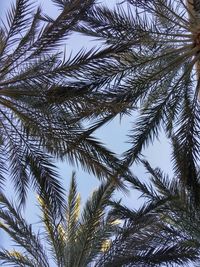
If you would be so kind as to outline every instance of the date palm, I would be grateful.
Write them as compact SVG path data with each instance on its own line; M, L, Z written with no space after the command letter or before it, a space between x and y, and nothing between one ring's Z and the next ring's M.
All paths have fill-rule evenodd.
M39 206L42 212L42 222L44 226L44 230L37 234L33 231L32 226L27 223L18 210L2 193L0 198L1 206L0 216L1 220L0 227L5 230L15 243L20 246L20 249L11 251L5 250L0 250L0 261L3 266L19 266L44 267L51 266L55 262L56 266L65 267L91 266L92 263L103 254L108 245L108 241L118 227L110 218L106 216L106 208L112 195L114 190L114 185L107 183L102 183L87 201L82 209L80 202L80 196L77 192L77 188L75 176L73 173L69 190L67 201L65 201L66 208L65 212L56 213L53 206L49 203L39 198Z
M73 163L81 164L83 168L93 173L100 178L110 177L113 173L113 168L118 165L118 161L113 154L91 135L95 127L86 131L83 122L91 118L87 111L91 109L93 104L86 101L94 87L91 83L76 82L76 88L73 84L77 76L77 70L85 64L101 56L104 51L80 51L73 57L62 51L66 41L71 35L73 28L78 25L95 2L94 0L76 1L53 0L59 6L60 11L57 17L51 18L47 15L43 14L41 8L35 9L35 4L29 0L17 0L11 7L6 16L5 22L1 22L0 31L0 157L0 183L3 184L7 171L11 180L13 181L21 202L25 201L28 187L32 185L42 197L49 197L53 203L61 204L63 200L61 184L58 180L58 175L53 162L53 158L66 159ZM65 102L61 103L60 98L64 95ZM110 49L106 48L105 53Z
M98 63L89 65L83 72L82 78L93 82L106 103L116 106L115 112L122 115L137 109L139 115L130 134L131 147L124 155L124 162L129 165L138 158L143 148L158 137L160 129L163 128L167 136L174 136L181 141L181 147L185 147L192 157L198 158L200 154L198 137L199 133L200 108L199 103L199 83L200 37L200 1L166 0L127 0L112 9L102 6L97 6L90 9L83 23L77 26L76 30L88 36L98 39L106 46L120 44L125 49L118 52L109 53L109 58L101 58Z
M85 204L80 215L80 195L77 193L75 177L73 173L67 201L67 204L65 200L66 209L63 213L55 211L54 207L50 203L39 198L39 203L42 213L42 222L44 226L43 230L37 233L34 232L33 226L28 224L21 214L19 209L13 205L2 193L0 200L1 206L0 217L1 219L0 228L7 232L13 241L19 248L10 250L4 249L0 250L0 263L4 266L15 266L48 267L54 265L61 267L83 267L90 266L101 267L114 266L118 267L123 266L160 266L165 263L169 264L173 262L180 263L184 263L197 258L198 254L195 248L190 248L186 240L177 242L173 235L175 231L165 234L162 223L155 223L155 219L147 215L143 221L144 215L140 219L134 220L134 224L127 221L121 228L117 218L126 218L120 213L116 214L107 213L109 204L111 203L111 197L114 191L114 185L107 183L102 183ZM159 242L164 240L170 244L161 244L158 249ZM162 230L162 236L157 237L157 232Z
M178 266L182 265L185 266L189 262L193 262L194 266L198 266L200 261L200 172L199 168L194 166L191 170L191 164L186 161L183 163L185 150L182 155L176 153L177 143L174 143L174 151L176 160L174 163L174 176L170 180L169 176L164 174L159 168L153 169L147 161L142 161L145 167L150 176L147 184L136 177L129 180L132 187L140 192L145 201L141 208L137 210L131 209L123 205L119 202L113 202L113 210L112 215L117 218L125 221L125 228L123 229L118 243L113 244L113 257L112 253L105 255L105 266L111 266L116 262L130 263L131 267L131 260L136 257L136 253L132 246L135 241L136 229L141 228L141 240L149 246L149 253L152 257L152 250L155 254L152 258L144 253L144 259L147 258L147 262L152 262L161 266ZM186 180L191 181L190 185L185 183ZM164 254L168 251L168 255ZM141 253L140 247L138 249Z

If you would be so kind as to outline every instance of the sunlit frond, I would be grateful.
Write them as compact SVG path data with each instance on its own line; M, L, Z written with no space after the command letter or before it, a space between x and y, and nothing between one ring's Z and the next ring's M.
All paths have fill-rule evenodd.
M14 205L2 194L0 198L0 203L1 207L0 216L1 221L0 228L5 231L11 237L15 244L20 246L23 250L21 251L14 251L0 250L0 262L14 266L33 266L50 267L50 263L49 258L51 257L58 266L75 267L89 266L109 248L109 241L118 228L118 223L113 222L113 219L107 215L107 209L114 191L114 187L112 183L102 183L99 187L88 200L80 212L80 197L77 191L75 174L73 172L67 200L63 201L62 205L66 208L62 210L55 210L53 203L47 198L38 197L39 206L42 212L41 221L45 229L42 232L35 234L31 226L23 218L19 209L14 207ZM45 247L42 245L45 241Z

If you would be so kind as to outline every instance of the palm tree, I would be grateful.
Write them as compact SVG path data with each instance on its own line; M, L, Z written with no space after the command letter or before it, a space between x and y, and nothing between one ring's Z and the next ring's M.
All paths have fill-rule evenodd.
M187 266L188 263L195 263L199 261L199 251L196 242L193 240L182 236L177 230L172 228L161 222L157 223L158 217L146 216L141 217L141 220L135 218L133 211L130 217L120 216L126 218L126 222L123 226L123 228L117 236L115 240L111 242L109 249L102 256L96 264L95 267L107 267L111 266L118 267L159 267L167 266L168 267Z
M147 171L150 175L147 184L136 177L129 180L132 187L140 192L142 197L146 200L140 209L136 210L127 207L119 202L112 202L113 208L112 214L113 218L117 218L125 221L125 226L122 230L121 235L113 244L110 248L111 252L105 254L102 263L106 266L112 266L117 262L121 262L130 266L136 266L130 262L135 258L140 257L144 259L143 265L135 265L138 266L164 266L178 266L175 264L186 266L187 262L192 262L198 266L200 261L200 173L200 169L196 166L192 171L189 163L187 161L183 162L184 155L176 154L176 161L174 165L175 169L174 178L170 178L162 172L159 168L153 169L147 161L142 161ZM141 229L141 237L142 243L149 245L149 250L143 251L143 247L138 246L138 256L133 245L138 234L138 229ZM188 175L191 179L191 184L185 184L185 180L189 181ZM187 173L190 168L191 172ZM174 145L174 150L177 148Z
M2 194L0 198L1 206L0 216L1 220L0 227L5 230L15 243L20 246L20 249L11 251L5 250L0 250L0 261L3 266L15 266L48 267L55 262L58 267L67 267L90 266L94 261L102 255L109 245L108 241L118 227L116 223L111 220L111 218L106 216L106 209L110 199L114 191L114 186L110 183L102 183L87 201L82 209L80 202L80 196L77 192L77 187L74 173L72 177L67 200L64 204L66 208L64 212L55 212L54 208L50 203L39 198L39 206L42 212L42 222L44 226L44 230L39 233L34 233L32 226L28 224L22 216L18 208L16 207ZM80 216L80 209L82 211Z
M179 243L173 236L174 230L165 235L166 225L163 229L164 224L160 223L155 223L155 219L147 215L144 220L137 217L137 223L134 215L134 224L127 221L120 227L120 221L115 218L127 219L126 214L118 213L117 217L115 212L108 213L108 206L111 202L111 198L115 188L113 184L104 182L100 186L87 201L80 214L80 197L77 191L75 175L73 174L70 186L67 200L64 204L66 208L65 212L56 211L50 202L44 200L39 198L39 206L42 212L42 222L44 226L43 230L37 233L33 232L33 226L27 223L21 213L19 208L14 205L2 194L0 198L1 208L0 215L1 221L0 226L11 238L14 244L21 248L11 250L3 249L0 252L0 263L4 266L14 266L49 267L53 262L60 267L81 267L92 266L96 267L121 266L160 266L164 263L170 264L174 262L181 263L196 259L198 255L197 251L186 242L189 240L179 240ZM158 247L159 242L165 240L165 244ZM162 231L162 236L157 236L158 231Z
M60 12L56 18L51 18L47 15L43 14L41 8L35 9L35 5L29 0L16 0L16 3L12 5L6 16L6 21L1 23L0 30L0 128L1 135L0 142L0 182L2 186L7 172L13 182L21 202L25 202L28 186L32 185L43 198L48 197L59 206L63 201L63 193L53 158L68 159L70 163L81 164L83 168L93 173L100 178L107 178L113 176L113 169L119 164L114 154L107 149L91 134L98 126L87 129L84 125L84 120L90 120L92 116L88 111L94 109L94 104L89 102L89 96L94 86L80 81L75 84L78 69L85 64L100 57L103 53L107 53L109 49L98 51L80 51L73 57L62 52L66 39L70 37L73 28L80 23L94 4L96 0L79 0L73 1L53 0L59 6ZM96 109L96 115L104 121L103 114L98 115ZM64 101L60 101L61 97Z
M96 85L96 91L100 93L107 104L117 106L113 113L122 115L137 109L139 116L129 136L131 147L124 155L124 164L129 165L138 158L143 148L158 137L161 127L169 137L175 136L181 143L181 150L184 146L190 153L189 157L193 157L197 159L200 155L200 148L198 138L199 133L200 109L198 96L199 90L200 20L199 21L200 12L199 1L167 0L127 0L111 9L104 6L95 6L88 11L83 23L75 27L77 31L101 41L106 48L112 45L121 45L121 51L109 53L108 57L103 57L83 71L82 77ZM94 94L94 102L101 105L98 101L98 97ZM111 113L107 114L108 121Z

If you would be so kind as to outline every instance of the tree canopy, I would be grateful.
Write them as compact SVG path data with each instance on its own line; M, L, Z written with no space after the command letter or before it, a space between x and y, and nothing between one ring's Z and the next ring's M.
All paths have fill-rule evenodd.
M103 6L95 6L89 10L88 14L81 25L77 25L76 30L86 35L99 40L107 47L120 44L122 49L117 53L113 51L109 56L101 59L96 63L88 66L81 77L94 83L99 82L96 88L102 95L104 101L116 105L118 115L138 110L138 117L129 135L130 149L124 153L124 164L130 165L140 157L142 150L159 135L162 128L167 136L178 140L180 145L179 150L185 149L187 159L197 162L199 158L199 100L198 96L199 90L199 53L200 49L199 40L199 1L188 1L189 6L182 0L169 1L158 0L140 1L128 0L116 5L114 10Z
M55 262L56 266L63 267L78 267L88 266L102 255L109 245L109 240L116 231L118 226L112 218L106 215L106 209L113 193L114 187L112 184L104 182L100 186L87 201L82 209L81 207L80 196L77 191L77 186L74 172L73 173L67 199L62 205L66 207L63 212L60 211L56 213L53 204L38 197L39 204L42 214L43 231L39 231L38 233L34 233L33 227L26 222L17 206L12 204L2 193L0 199L1 210L0 215L1 220L0 228L6 231L12 239L21 249L17 250L15 249L10 251L4 250L0 250L0 262L4 265L15 266L47 267L51 266L52 262Z
M90 111L94 104L89 101L90 92L94 89L94 84L80 82L75 83L80 68L101 56L102 51L87 51L81 50L73 57L63 51L64 42L71 36L74 28L81 22L95 2L94 0L78 1L53 1L59 6L60 11L57 17L51 18L43 13L40 7L36 9L34 3L29 0L17 0L7 12L6 21L1 23L0 34L0 124L1 137L0 144L0 182L2 186L8 170L8 177L13 181L21 203L25 202L27 191L31 184L42 197L49 197L54 203L61 204L63 200L62 190L55 164L55 159L67 159L70 163L78 164L101 179L114 177L114 170L121 165L114 154L92 135L96 127L86 129L86 123L91 117Z
M0 227L21 247L21 251L0 250L1 263L22 266L47 267L51 265L49 258L50 253L58 267L115 266L174 266L186 264L190 262L199 264L199 211L200 199L199 168L200 146L199 142L200 120L200 0L126 0L116 4L114 8L109 8L93 0L51 0L59 9L58 15L53 17L46 14L30 0L16 0L6 14L6 20L1 22L0 27L0 182L2 190L0 194ZM80 166L103 181L99 188L86 203L79 217L80 200L76 187L76 180L73 174L67 202L55 164L56 159L66 160ZM95 131L117 116L128 115L138 115L128 136L130 147L120 158L95 137ZM155 169L143 158L142 151L159 136L162 129L172 144L172 161L175 175L170 179L159 168ZM45 228L45 234L35 233L23 217L20 208L26 202L27 191L30 186L37 190L42 216L41 220ZM129 188L127 184L141 192L146 199L143 206L138 210L128 208L119 201L112 201L111 196L116 188ZM92 49L81 49L75 54L68 54L65 49L65 43L75 32L99 41ZM7 176L12 180L20 201L18 205L13 204L3 192L4 182ZM147 184L132 174L129 168L135 162L142 163L151 176ZM47 247L43 247L43 237L48 243ZM120 218L120 224L114 224Z

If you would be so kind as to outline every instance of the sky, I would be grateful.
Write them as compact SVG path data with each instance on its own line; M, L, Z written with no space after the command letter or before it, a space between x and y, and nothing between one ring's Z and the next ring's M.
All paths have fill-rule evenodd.
M129 148L129 144L127 143L128 139L127 135L129 130L134 127L135 114L121 119L117 118L104 127L97 131L96 136L109 148L116 153L120 154ZM66 162L57 162L58 169L63 181L64 188L67 189L70 179L72 171L75 170L77 178L78 189L82 197L82 202L84 202L91 193L98 185L99 183L97 179L89 174L73 166L71 166ZM144 152L145 157L146 157L154 168L158 166L167 173L171 173L170 156L171 151L170 146L166 138L161 133L160 140L155 141L153 145L149 146ZM35 194L30 192L29 198L25 212L25 216L29 222L35 224L37 229L38 216L39 212L35 202ZM90 47L95 44L89 40L78 35L73 38L66 41L66 44L69 52L73 49L74 53L84 47ZM120 192L116 192L115 197L117 199L123 198L123 202L131 208L137 208L142 204L142 200L138 199L139 195L135 190L131 190L130 193L126 195ZM45 13L54 17L57 10L50 0L38 0L41 4ZM0 17L3 18L8 7L13 0L0 0ZM132 169L134 173L140 178L144 179L145 171L143 167L139 166L134 166ZM2 241L0 243L6 248L10 246L10 242L5 234L1 233L0 237ZM111 7L116 1L114 0L107 1ZM6 190L11 196L11 187L8 186Z

